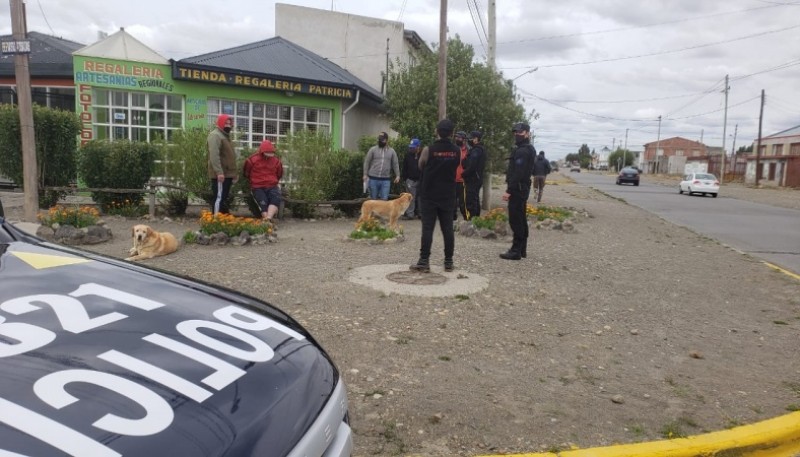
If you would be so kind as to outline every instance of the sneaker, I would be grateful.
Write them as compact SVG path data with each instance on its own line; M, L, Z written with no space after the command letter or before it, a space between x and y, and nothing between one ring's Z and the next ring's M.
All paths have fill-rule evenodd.
M417 263L409 266L410 271L420 272L424 272L425 273L430 272L430 267L428 259L424 259L420 258Z
M454 264L452 259L446 259L444 262L444 271L446 272L450 272L454 271Z

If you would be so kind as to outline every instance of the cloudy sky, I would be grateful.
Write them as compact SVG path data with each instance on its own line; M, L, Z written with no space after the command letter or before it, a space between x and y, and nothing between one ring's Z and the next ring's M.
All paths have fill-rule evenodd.
M657 140L661 115L660 139L678 136L722 147L725 102L724 77L730 75L725 150L732 150L736 125L736 147L751 143L757 138L761 89L766 95L763 123L763 136L800 125L800 1L794 0L542 0L497 0L497 67L509 79L514 78L528 112L534 111L540 115L533 123L537 148L546 150L552 159L577 151L582 143L595 150L626 144L630 150L642 150L645 143ZM89 44L96 42L99 31L112 33L122 27L163 56L177 59L274 37L274 0L175 0L99 1L91 0L26 0L29 29ZM430 44L438 41L439 0L284 0L288 3L403 22ZM484 25L476 24L470 11L478 11L486 25L488 0L448 0L448 33L474 45L479 60L486 60ZM0 1L0 17L10 18L8 1ZM0 34L10 34L10 22L1 21Z

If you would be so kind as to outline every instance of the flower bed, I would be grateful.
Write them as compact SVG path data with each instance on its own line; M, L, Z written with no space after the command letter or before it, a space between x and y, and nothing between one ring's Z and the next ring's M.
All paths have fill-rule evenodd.
M348 240L357 241L363 241L373 243L381 243L402 241L405 239L401 228L397 231L391 229L384 226L380 220L371 217L357 225L356 229L349 234Z
M246 217L239 217L229 214L219 214L213 215L210 211L202 210L199 222L200 228L196 231L187 231L182 238L185 243L207 245L212 244L223 245L227 244L240 245L251 244L255 245L276 242L275 225L269 220Z

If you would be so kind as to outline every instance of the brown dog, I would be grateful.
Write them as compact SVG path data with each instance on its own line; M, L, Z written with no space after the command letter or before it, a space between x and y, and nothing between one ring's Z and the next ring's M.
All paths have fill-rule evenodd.
M131 261L147 259L172 253L176 251L178 247L178 243L174 235L168 232L157 232L147 225L141 224L137 224L132 229L133 247L128 251L132 256L125 259Z
M356 223L356 227L361 223L366 220L374 214L384 219L388 219L390 229L397 229L397 222L399 218L406 210L410 204L412 199L412 194L404 192L398 198L391 200L367 200L362 203L361 211L361 215Z

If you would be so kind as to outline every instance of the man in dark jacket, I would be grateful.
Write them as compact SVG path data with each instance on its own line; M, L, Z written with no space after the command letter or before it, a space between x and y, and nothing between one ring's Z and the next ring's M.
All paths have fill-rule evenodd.
M231 186L238 180L238 174L235 151L230 139L230 132L232 128L232 118L226 114L220 114L216 121L216 126L209 134L207 138L207 168L212 190L212 215L220 213L225 214L229 212L228 203Z
M527 255L527 242L529 234L526 213L526 204L529 197L531 185L531 177L536 151L530 143L530 126L526 123L519 122L512 127L515 139L515 147L510 157L506 174L507 188L501 199L508 202L508 216L513 235L512 246L507 252L500 254L501 258L508 260L519 260Z
M483 146L481 142L482 133L478 131L472 131L469 136L469 140L472 146L468 153L464 162L464 166L462 175L466 189L466 198L467 220L480 216L480 190L482 186L486 160L486 154Z
M460 148L452 143L450 139L454 129L454 124L449 119L443 119L436 126L437 139L423 151L420 157L419 165L422 175L419 192L421 204L422 228L420 255L416 264L410 266L410 270L421 272L430 272L429 261L433 236L433 231L438 218L444 244L444 271L453 271L454 238L453 221L456 201L456 170L460 162Z
M536 196L537 202L541 202L543 189L545 185L546 177L551 171L551 166L549 161L545 157L545 151L543 150L538 153L533 165L534 189Z
M413 138L410 143L401 168L401 180L405 185L407 190L412 196L412 200L402 218L406 220L414 219L419 209L417 204L418 198L418 184L421 174L419 168L420 147L421 143L419 139Z

